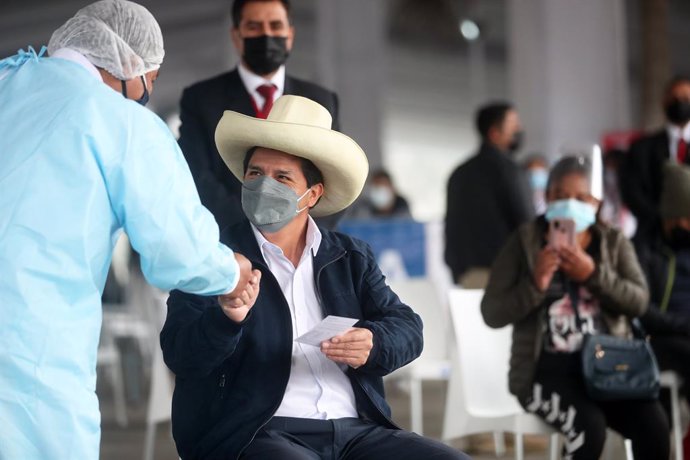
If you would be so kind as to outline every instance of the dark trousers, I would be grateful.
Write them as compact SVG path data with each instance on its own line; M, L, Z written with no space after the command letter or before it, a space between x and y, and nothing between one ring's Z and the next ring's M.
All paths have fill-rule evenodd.
M465 454L442 443L410 432L385 428L375 423L355 418L347 418L331 420L318 420L283 417L274 417L259 432L240 458L242 460L377 460L385 459L404 460L470 460Z
M592 400L587 394L582 376L575 372L559 372L538 368L532 396L521 402L525 409L540 416L550 425L562 432L565 437L563 452L563 460L590 460L599 458L603 450L607 426L632 441L634 460L657 460L669 458L669 424L661 404L657 401L645 401L633 400L600 402Z

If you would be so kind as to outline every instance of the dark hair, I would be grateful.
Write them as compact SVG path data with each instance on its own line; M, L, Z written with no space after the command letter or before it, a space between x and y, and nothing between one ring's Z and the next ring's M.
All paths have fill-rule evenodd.
M543 154L537 153L530 153L522 162L523 168L528 168L535 164L543 164L547 169L549 163L547 159Z
M583 156L568 156L561 159L554 165L549 174L546 191L549 191L553 185L560 182L565 177L572 174L577 174L582 176L591 181L591 174L592 170L591 161L587 158Z
M676 75L670 79L664 88L664 94L663 92L665 98L669 96L675 87L681 84L690 84L690 77L686 75Z
M378 170L373 171L371 175L372 179L375 179L380 178L388 180L388 182L392 183L392 179L390 175L386 170L382 169L378 169Z
M512 110L513 108L512 104L505 102L496 102L480 107L476 115L475 122L476 127L483 141L488 138L488 134L491 128L499 126L502 124L508 111Z
M321 172L312 161L304 158L298 157L300 161L302 173L304 174L307 185L307 187L311 187L316 184L324 182L323 176ZM243 170L246 175L249 163L258 146L256 146L249 149L246 154L243 163Z
M244 6L248 3L262 1L260 2L280 1L283 5L287 13L288 21L290 20L290 13L291 9L290 4L290 0L234 0L231 9L232 22L234 27L237 28L239 27L241 21L242 13Z

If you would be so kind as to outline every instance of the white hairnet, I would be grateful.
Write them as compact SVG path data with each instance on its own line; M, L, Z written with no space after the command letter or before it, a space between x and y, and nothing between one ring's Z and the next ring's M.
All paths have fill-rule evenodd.
M63 25L53 33L47 49L51 54L61 48L70 48L84 55L93 64L104 69L120 80L128 80L159 68L163 60L164 54L162 33L156 20L147 9L140 5L126 0L100 0L81 9Z

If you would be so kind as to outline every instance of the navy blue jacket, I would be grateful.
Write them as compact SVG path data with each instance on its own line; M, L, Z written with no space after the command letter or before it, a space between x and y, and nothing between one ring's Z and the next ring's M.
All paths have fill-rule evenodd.
M234 250L245 255L262 273L260 294L248 317L239 325L225 316L214 297L204 297L173 291L168 301L168 315L160 337L165 362L176 375L172 414L173 434L180 456L185 459L236 459L258 431L273 415L281 403L290 373L293 337L290 310L277 281L266 265L248 222L241 222L225 231L220 239ZM321 229L323 237L318 253L314 256L314 271L317 293L324 315L335 315L360 319L356 325L373 331L373 348L366 364L357 369L348 368L347 374L352 384L360 417L394 428L389 407L384 398L383 376L415 359L423 351L422 321L387 285L368 245L345 235Z

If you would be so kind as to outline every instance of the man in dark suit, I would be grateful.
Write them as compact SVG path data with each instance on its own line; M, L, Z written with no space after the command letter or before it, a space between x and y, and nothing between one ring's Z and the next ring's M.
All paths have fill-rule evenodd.
M509 234L521 224L531 219L534 213L528 183L523 171L511 156L519 147L521 136L521 127L517 111L508 103L496 103L481 107L477 114L476 123L482 142L479 152L455 170L448 181L447 196L447 209L445 225L445 260L452 272L454 280L466 288L484 288L487 282L490 266Z
M690 154L687 149L690 141L690 77L675 77L666 87L663 103L667 124L664 128L641 138L632 144L623 167L621 178L621 191L625 202L638 220L638 226L634 241L638 249L659 238L661 229L661 219L658 211L662 186L662 167L665 162L671 160L678 163L690 164Z
M241 184L229 171L217 151L214 139L217 124L225 110L236 111L249 116L265 118L277 98L284 94L300 95L313 100L328 109L333 118L333 129L338 129L338 100L336 94L314 84L286 75L285 64L294 41L294 29L289 23L290 0L234 0L232 8L233 27L230 33L233 43L242 60L234 70L195 84L185 89L181 101L181 122L179 143L193 175L202 203L213 213L221 229L245 219L241 206ZM317 222L331 229L336 225L338 216L331 216Z

